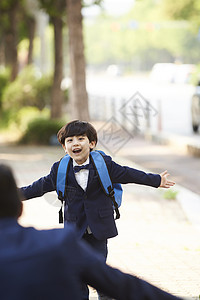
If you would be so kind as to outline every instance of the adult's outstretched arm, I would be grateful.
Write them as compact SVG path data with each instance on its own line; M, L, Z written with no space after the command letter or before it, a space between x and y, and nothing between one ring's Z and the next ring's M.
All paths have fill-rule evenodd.
M106 264L101 257L100 257L89 248L85 244L81 242L80 248L81 250L80 254L81 260L80 266L81 266L80 272L82 280L87 284L102 292L106 295L115 299L124 300L177 300L178 298L152 285L147 282L129 274L124 273L117 269L111 267Z

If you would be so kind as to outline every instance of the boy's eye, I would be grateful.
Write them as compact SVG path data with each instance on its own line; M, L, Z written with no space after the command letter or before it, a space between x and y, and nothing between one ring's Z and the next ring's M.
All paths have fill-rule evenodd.
M67 143L72 142L72 139L67 139Z

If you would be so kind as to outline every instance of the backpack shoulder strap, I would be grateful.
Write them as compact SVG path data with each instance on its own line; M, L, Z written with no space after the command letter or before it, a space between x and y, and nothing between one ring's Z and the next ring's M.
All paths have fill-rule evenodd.
M90 153L99 178L100 183L105 194L111 198L115 209L116 215L116 219L119 219L120 217L119 209L118 208L118 204L116 201L115 196L115 192L113 186L108 170L106 163L103 157L106 154L102 151L99 151L95 150ZM120 195L122 194L120 191Z
M60 209L59 212L59 223L63 223L64 222L63 213L64 200L65 192L65 187L67 178L67 174L69 166L70 157L68 154L64 156L60 161L57 172L56 190L58 197L58 199L61 200L62 204Z
M65 192L65 188L67 176L68 167L69 167L70 156L67 153L60 161L58 168L57 175L56 190L58 195L58 199L62 201L64 200Z
M105 156L104 152L95 150L96 151L91 151L91 154L92 160L97 171L98 176L103 189L106 195L108 196L114 196L113 186L108 171L106 163L103 157L104 154ZM112 191L113 191L113 195L112 195Z

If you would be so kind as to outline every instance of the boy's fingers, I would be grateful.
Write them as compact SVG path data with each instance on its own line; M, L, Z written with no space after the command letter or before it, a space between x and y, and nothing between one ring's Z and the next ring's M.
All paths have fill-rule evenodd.
M165 185L167 187L171 187L175 185L175 182L171 181L167 181Z
M169 188L175 185L175 182L170 180L168 180L168 176L170 176L170 175L166 169L164 172L160 173L160 175L162 178L162 182L161 187L168 188Z
M174 185L176 183L173 181L167 181L166 183L170 185Z
M166 170L159 175L163 176L168 174L169 175L167 170Z
M169 188L175 185L175 182L170 180L166 180L168 179L164 180L163 184L161 184L161 187L168 188Z
M171 186L175 185L175 182L168 182L167 184Z

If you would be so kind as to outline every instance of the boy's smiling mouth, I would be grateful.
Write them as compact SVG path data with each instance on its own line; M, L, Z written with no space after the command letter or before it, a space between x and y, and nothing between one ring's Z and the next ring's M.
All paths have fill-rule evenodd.
M75 154L78 154L83 150L79 149L75 149L71 151Z

